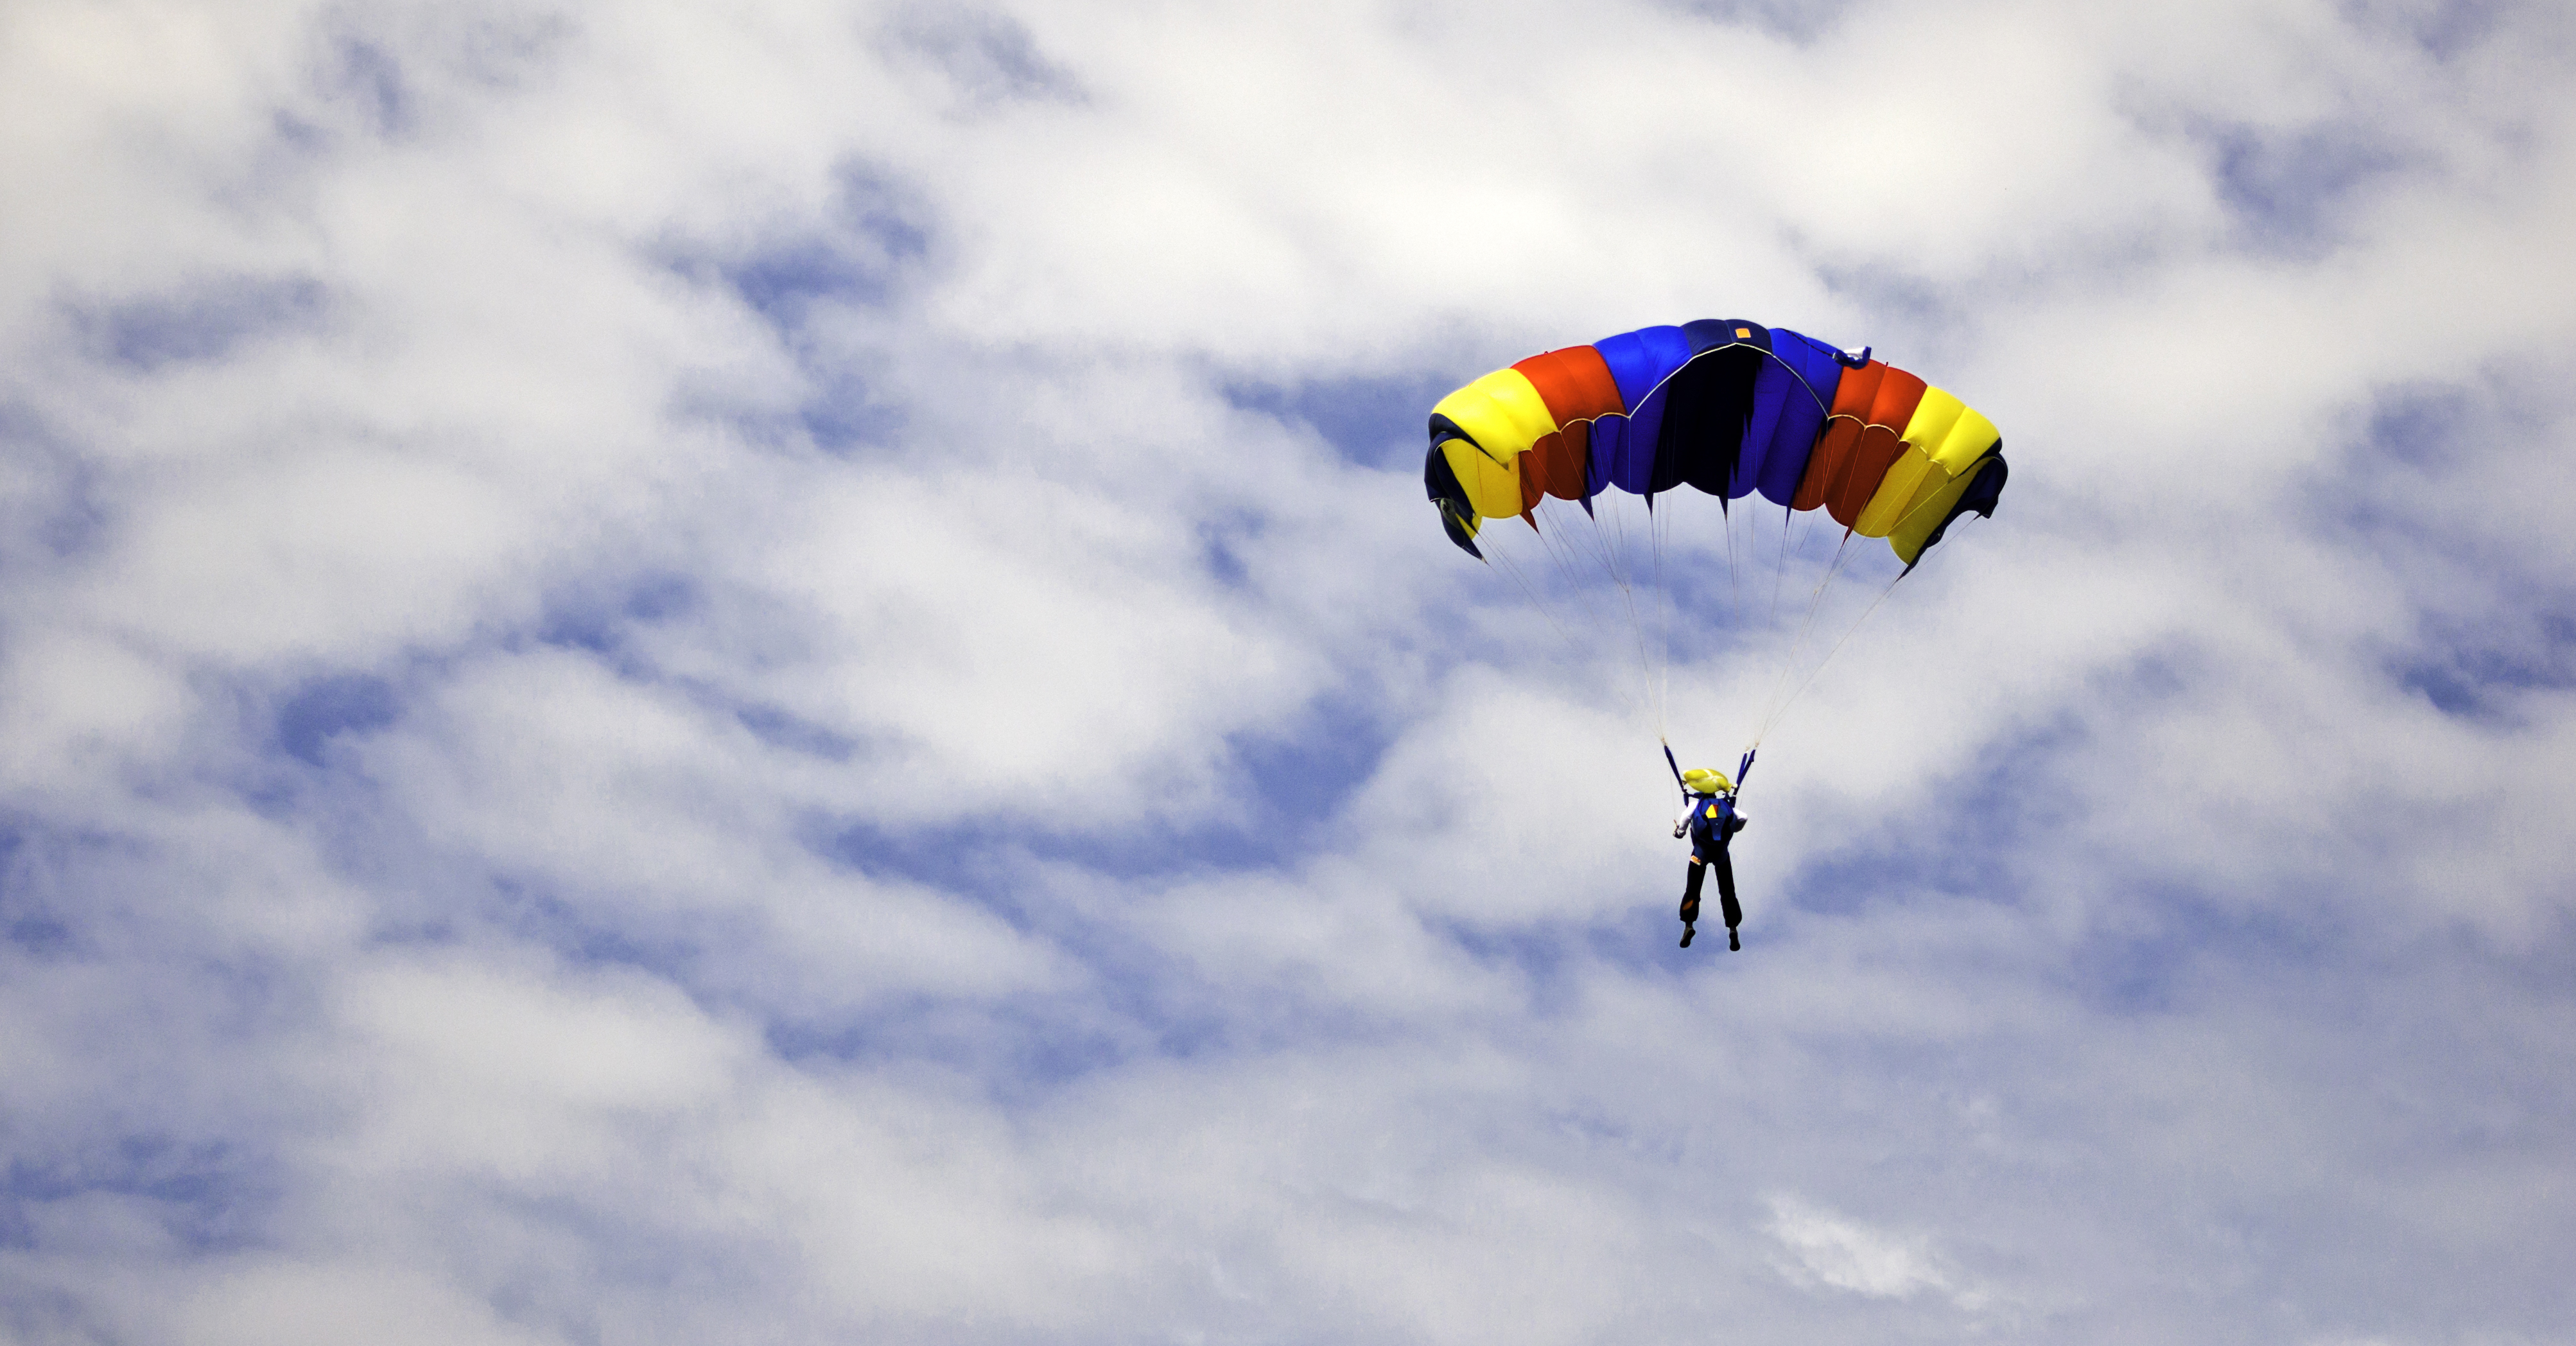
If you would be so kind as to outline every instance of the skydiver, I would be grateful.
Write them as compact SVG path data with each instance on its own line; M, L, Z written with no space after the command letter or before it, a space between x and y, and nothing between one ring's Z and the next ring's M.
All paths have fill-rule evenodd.
M1687 834L1693 843L1679 917L1685 927L1679 944L1686 949L1693 942L1703 880L1709 867L1717 871L1722 913L1728 932L1730 950L1741 950L1737 929L1742 917L1734 885L1729 848L1731 837L1749 824L1735 808L1735 786L1720 772L1702 768L1681 773L1688 816L1673 829L1677 839Z

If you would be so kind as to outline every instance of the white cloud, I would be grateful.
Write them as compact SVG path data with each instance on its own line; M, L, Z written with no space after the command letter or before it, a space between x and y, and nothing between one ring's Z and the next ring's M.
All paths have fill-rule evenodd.
M1785 1196L1769 1199L1772 1216L1768 1231L1794 1259L1782 1265L1783 1273L1800 1284L1815 1284L1872 1298L1905 1299L1928 1291L1941 1295L1963 1310L1977 1311L1991 1298L1985 1290L1962 1286L1920 1238L1892 1234Z

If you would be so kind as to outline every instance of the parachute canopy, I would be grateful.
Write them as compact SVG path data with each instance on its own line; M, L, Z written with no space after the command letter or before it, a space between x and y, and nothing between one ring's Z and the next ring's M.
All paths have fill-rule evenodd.
M1485 519L1528 515L1546 495L1583 503L1611 487L1648 497L1686 483L1728 501L1756 494L1795 512L1821 508L1853 534L1884 539L1910 570L1962 512L1991 516L2007 477L1999 432L1984 416L1913 374L1785 329L1732 319L1652 327L1534 356L1475 380L1442 400L1431 414L1425 485L1453 542L1481 558L1475 539Z

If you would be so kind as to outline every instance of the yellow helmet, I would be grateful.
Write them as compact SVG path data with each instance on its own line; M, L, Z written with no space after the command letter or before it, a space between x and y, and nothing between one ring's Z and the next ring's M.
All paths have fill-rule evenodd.
M1686 789L1693 793L1711 796L1731 792L1733 787L1727 776L1720 772L1704 768L1695 768L1682 773L1682 780Z

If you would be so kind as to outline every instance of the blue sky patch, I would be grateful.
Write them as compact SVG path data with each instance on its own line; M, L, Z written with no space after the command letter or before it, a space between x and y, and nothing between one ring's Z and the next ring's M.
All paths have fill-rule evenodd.
M625 648L627 627L677 620L698 611L705 598L700 582L693 577L667 570L649 570L631 574L600 577L550 593L535 633L538 642L613 656Z
M209 279L169 293L74 311L76 322L100 356L148 373L176 363L218 360L252 340L315 329L326 316L327 293L319 282L304 278L235 276Z
M2363 189L2399 170L2404 157L2371 127L2348 121L2322 123L2286 132L2248 125L2214 125L2199 133L2214 155L2213 170L2221 200L2233 211L2251 245L2264 252L2311 256L2340 240L2339 217Z
M391 724L399 714L401 704L392 684L384 678L363 674L341 674L312 679L293 691L280 706L276 718L276 736L280 747L289 755L311 766L323 766L330 741L344 734L365 733Z
M0 498L0 575L8 574L16 558L15 539L31 539L46 558L60 562L96 549L105 536L108 522L107 505L100 488L99 469L89 458L58 438L35 411L0 400L0 459L11 463L19 474L12 489Z
M1026 102L1082 103L1085 96L1074 74L1042 54L1027 28L1007 13L975 7L917 4L904 10L890 29L898 45L940 71L966 104L983 108Z
M186 1250L200 1254L234 1251L257 1245L259 1220L270 1193L258 1174L266 1165L250 1161L225 1141L182 1142L169 1136L146 1133L84 1146L81 1154L48 1160L13 1157L0 1181L0 1247L30 1249L34 1208L93 1193L138 1198L150 1203L162 1227Z
M2523 613L2511 621L2437 622L2425 647L2391 664L2390 672L2402 686L2420 694L2445 713L2470 719L2493 720L2504 714L2503 702L2522 692L2576 688L2576 616L2564 610Z
M1286 384L1251 380L1224 381L1219 388L1224 398L1234 407L1312 428L1345 461L1362 467L1418 474L1428 445L1427 424L1432 406L1475 375L1445 372L1433 374L1335 378Z
M395 137L410 130L414 121L413 100L398 57L381 44L345 37L335 45L324 81L326 91L358 111L368 129L379 136Z

